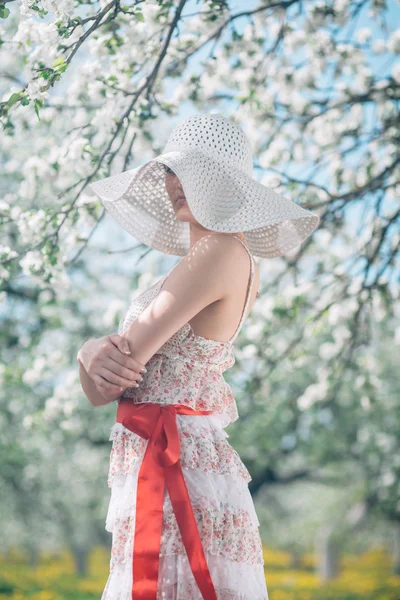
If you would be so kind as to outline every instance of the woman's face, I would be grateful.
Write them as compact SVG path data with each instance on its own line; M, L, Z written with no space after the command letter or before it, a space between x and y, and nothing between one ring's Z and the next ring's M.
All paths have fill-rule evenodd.
M180 181L173 171L167 166L163 164L165 175L165 186L170 200L176 216L180 221L192 223L192 229L199 230L206 232L211 232L212 230L207 229L200 224L194 217L190 210L189 206L185 197L183 189ZM244 235L240 231L238 235L244 240Z
M191 212L184 194L184 192L180 181L173 171L165 165L163 165L165 172L165 185L168 195L177 218L182 221L196 222Z

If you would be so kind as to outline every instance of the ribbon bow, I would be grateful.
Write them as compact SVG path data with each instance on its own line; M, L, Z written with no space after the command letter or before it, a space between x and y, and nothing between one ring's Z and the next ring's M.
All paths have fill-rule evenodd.
M121 398L118 405L116 421L141 437L149 440L138 477L135 532L134 539L132 600L156 600L158 583L159 560L162 526L164 493L166 485L194 577L204 600L217 600L216 592L212 582L180 462L180 439L176 421L176 414L195 415L211 415L213 411L196 411L188 407L178 404L161 405L156 403L147 403L133 404L131 399Z

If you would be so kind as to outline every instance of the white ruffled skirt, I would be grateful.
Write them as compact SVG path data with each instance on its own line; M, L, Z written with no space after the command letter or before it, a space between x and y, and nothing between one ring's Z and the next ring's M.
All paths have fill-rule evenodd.
M217 415L178 415L177 422L181 443L181 464L211 577L219 600L268 600L258 519L248 486L251 476L238 454L226 439L228 435ZM148 442L119 423L112 426L110 438L112 443L108 484L111 489L111 495L105 527L112 535L112 544L109 575L101 600L132 600L131 590L133 581L132 566L138 474ZM164 497L163 523L161 541L157 600L203 600L191 570L167 490Z

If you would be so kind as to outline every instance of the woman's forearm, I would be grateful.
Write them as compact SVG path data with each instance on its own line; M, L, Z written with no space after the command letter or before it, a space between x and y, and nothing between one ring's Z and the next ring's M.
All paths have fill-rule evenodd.
M77 361L79 362L79 373L81 385L84 392L87 397L92 405L96 407L108 404L113 401L106 400L99 391L96 386L94 382L88 374L85 369L81 362Z

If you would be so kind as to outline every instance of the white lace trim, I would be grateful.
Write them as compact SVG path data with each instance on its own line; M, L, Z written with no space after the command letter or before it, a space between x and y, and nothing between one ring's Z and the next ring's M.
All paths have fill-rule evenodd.
M247 512L252 525L256 528L260 525L251 495L247 484L242 480L235 479L229 475L223 475L182 468L192 505L204 508L217 508L221 511L227 511L234 512L240 510ZM105 525L106 531L113 532L116 519L127 519L135 515L138 474L140 466L138 466L126 475L116 476L111 487L111 495ZM164 510L172 510L169 496L166 492L164 503Z
M263 565L237 562L205 552L206 559L212 580L219 600L269 600L266 584ZM157 600L204 600L194 579L186 554L182 555L171 555L160 557ZM100 600L132 600L132 564L130 561L124 564L117 564L109 576Z

